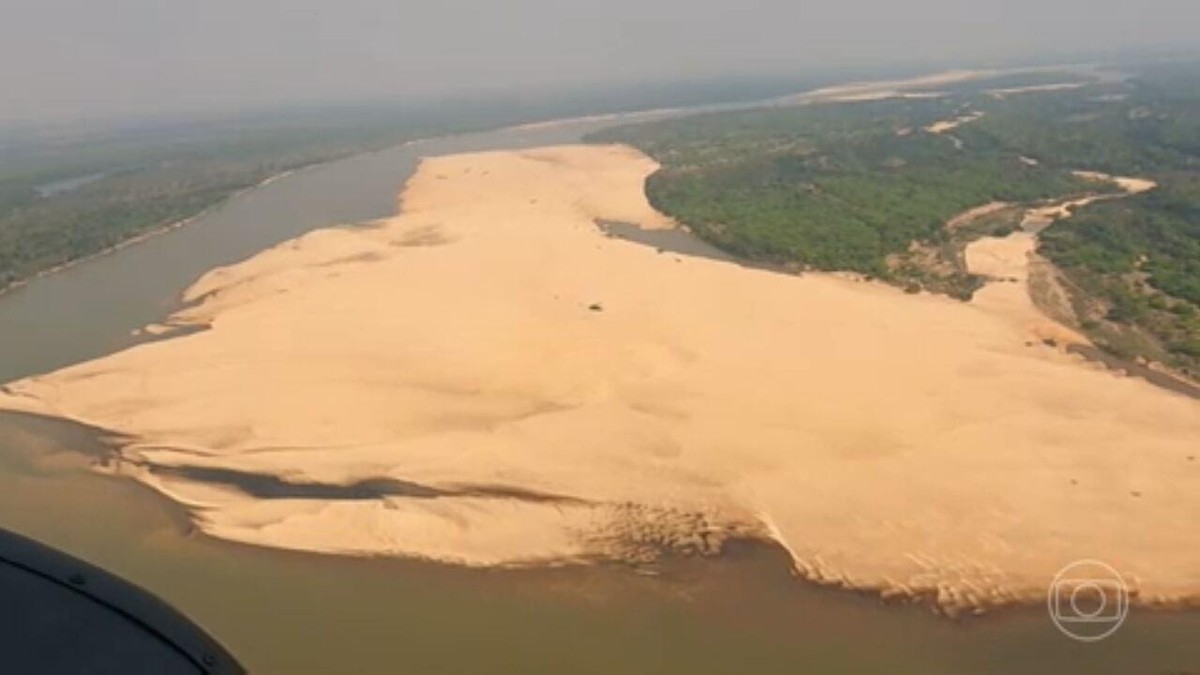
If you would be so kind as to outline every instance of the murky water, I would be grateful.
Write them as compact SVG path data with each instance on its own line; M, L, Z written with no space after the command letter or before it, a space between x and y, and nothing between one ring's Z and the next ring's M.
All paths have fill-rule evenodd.
M208 628L256 673L864 673L1200 673L1200 613L1133 612L1118 634L1100 644L1075 643L1059 634L1039 607L958 623L934 616L925 608L884 606L871 597L811 587L792 578L780 549L743 543L719 560L674 560L648 570L614 566L529 570L471 570L410 561L341 558L262 549L215 541L196 532L177 508L137 482L91 473L86 452L98 449L91 431L58 421L0 414L0 525L82 556L158 593ZM429 141L309 169L249 192L183 228L35 282L0 299L0 382L43 372L133 344L132 330L161 318L176 306L180 292L202 273L314 228L387 216L394 211L395 193L422 155L567 142L609 122L591 122L531 130L511 130Z

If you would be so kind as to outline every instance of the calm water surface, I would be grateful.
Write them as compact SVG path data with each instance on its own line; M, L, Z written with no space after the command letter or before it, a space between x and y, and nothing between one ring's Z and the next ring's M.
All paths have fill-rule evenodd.
M1200 613L1134 612L1116 636L1093 646L1062 638L1039 607L958 623L934 616L921 607L886 607L866 596L814 588L789 577L785 555L773 547L744 544L719 561L670 560L651 571L615 566L522 571L471 570L407 561L341 558L267 550L216 541L195 532L179 509L138 483L91 473L81 452L96 444L91 434L67 423L0 414L0 526L34 537L113 570L163 596L200 622L236 653L254 673L874 673L1200 673ZM160 319L176 307L180 293L202 273L318 227L371 220L394 213L396 192L423 155L571 142L610 121L475 134L427 141L304 170L240 196L178 230L45 278L0 299L0 383L99 356L133 343L132 330Z

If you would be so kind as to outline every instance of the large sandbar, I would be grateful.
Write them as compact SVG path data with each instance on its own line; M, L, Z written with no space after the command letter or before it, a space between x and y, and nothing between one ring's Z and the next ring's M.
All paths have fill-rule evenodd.
M320 230L203 277L187 294L193 303L170 321L209 329L138 346L104 358L11 384L0 405L78 420L125 435L119 467L190 506L203 530L220 537L270 546L353 554L418 556L467 564L531 564L645 556L662 547L713 552L727 536L771 536L790 551L800 574L816 581L937 597L946 606L979 606L1041 597L1057 569L1076 558L1103 558L1129 578L1143 603L1200 597L1200 405L1189 398L1102 370L1040 342L1045 327L1002 285L972 304L826 275L792 276L716 260L680 256L602 234L597 219L671 228L644 198L643 183L656 164L630 148L581 146L428 158L404 189L402 214L372 226ZM241 488L229 476L259 476L261 490ZM1015 239L1004 245L1025 256L1029 243Z

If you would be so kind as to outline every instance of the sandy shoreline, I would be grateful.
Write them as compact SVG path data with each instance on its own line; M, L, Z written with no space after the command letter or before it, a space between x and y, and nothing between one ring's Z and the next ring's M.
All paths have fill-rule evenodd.
M478 566L648 557L664 549L711 554L729 537L764 536L785 545L802 576L825 583L933 598L947 608L972 608L1044 598L1047 583L1064 564L1082 557L1104 558L1124 573L1144 605L1200 599L1200 467L1193 444L1200 434L1197 402L1134 379L1120 378L1035 340L1049 324L1013 321L1012 284L991 284L971 304L823 275L787 276L711 259L684 257L602 235L596 219L667 228L673 224L648 206L641 185L655 164L629 147L569 147L426 159L404 190L404 212L374 228L319 230L200 279L170 324L210 326L10 385L0 407L65 417L129 436L119 468L191 507L200 528L219 537L277 547L350 554L414 556ZM211 476L265 476L275 493L256 496Z
M1039 340L1049 340L1066 347L1091 346L1091 342L1083 334L1052 319L1035 304L1029 289L1032 265L1046 263L1037 255L1038 233L1055 221L1071 218L1074 210L1098 201L1118 199L1148 191L1158 187L1155 182L1147 179L1115 176L1098 172L1074 171L1075 176L1101 184L1115 186L1122 191L1091 194L1027 209L1022 218L1020 230L1005 237L986 237L970 243L964 251L968 272L994 280L975 294L972 304L984 308L997 317L1008 316L1032 337ZM948 221L947 226L952 228L972 219L995 211L1008 205L1001 202L993 202L967 211Z

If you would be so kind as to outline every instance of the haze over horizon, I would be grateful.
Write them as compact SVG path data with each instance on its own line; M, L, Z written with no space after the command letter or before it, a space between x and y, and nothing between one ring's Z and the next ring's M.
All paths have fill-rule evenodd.
M72 0L15 0L0 28L0 84L8 99L0 109L0 123L113 119L132 116L216 113L276 103L325 103L402 100L422 97L580 85L708 78L732 75L803 75L823 68L885 66L922 63L992 65L1038 56L1111 53L1122 50L1190 45L1200 21L1200 3L1184 0L1148 0L1138 3L1103 0L1016 0L1007 3L948 0L816 0L802 4L777 0L757 2L615 1L577 5L549 0L518 0L508 3L342 1L338 4L298 0L285 6L220 0L185 4L122 0L101 4Z

